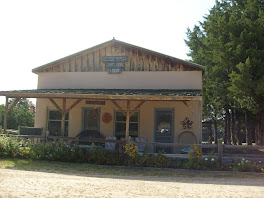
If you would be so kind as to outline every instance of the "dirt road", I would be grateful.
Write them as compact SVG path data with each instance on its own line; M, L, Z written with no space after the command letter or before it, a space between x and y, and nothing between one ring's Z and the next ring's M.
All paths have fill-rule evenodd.
M6 198L7 197L71 197L127 197L199 197L264 197L264 178L203 178L193 177L194 178L175 177L137 176L136 177L124 176L85 175L83 176L71 174L52 173L6 169L0 169L0 197Z

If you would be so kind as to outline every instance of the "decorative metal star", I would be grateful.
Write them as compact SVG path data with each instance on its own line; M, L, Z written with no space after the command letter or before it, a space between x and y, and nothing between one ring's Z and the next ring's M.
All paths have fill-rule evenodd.
M186 117L185 120L181 121L181 123L183 127L183 129L190 129L192 126L193 122L188 119L190 118Z

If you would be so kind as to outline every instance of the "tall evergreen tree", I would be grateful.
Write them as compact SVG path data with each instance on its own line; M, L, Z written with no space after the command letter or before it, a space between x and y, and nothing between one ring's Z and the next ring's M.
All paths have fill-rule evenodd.
M242 113L247 113L247 123L252 123L252 116L256 121L258 144L263 144L263 117L264 107L263 103L264 99L264 32L264 14L264 0L225 0L217 1L214 7L210 10L210 14L206 16L204 21L200 22L200 26L195 26L193 30L188 29L186 43L190 49L189 55L194 62L205 65L206 69L204 76L204 107L205 113L214 115L213 119L225 117L226 121L225 132L225 143L236 143L236 135L234 133L236 123L234 119L236 114L239 119ZM252 129L248 130L248 143L251 144L250 136ZM232 140L231 137L231 130L232 132Z

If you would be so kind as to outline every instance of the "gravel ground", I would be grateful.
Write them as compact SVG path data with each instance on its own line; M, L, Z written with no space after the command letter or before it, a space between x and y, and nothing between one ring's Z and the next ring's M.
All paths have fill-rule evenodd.
M234 177L228 178L209 178L191 177L186 178L182 177L135 176L122 176L100 175L82 175L82 176L70 173L69 174L28 171L5 169L0 169L0 198L13 197L76 197L128 197L199 197L264 197L264 178L257 177L241 178Z

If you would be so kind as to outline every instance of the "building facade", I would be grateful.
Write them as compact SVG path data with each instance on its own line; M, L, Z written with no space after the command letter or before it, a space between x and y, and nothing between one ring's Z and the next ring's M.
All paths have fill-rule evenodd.
M139 137L145 138L148 142L179 143L200 143L202 132L202 78L204 67L200 65L185 61L113 39L104 43L31 70L38 75L38 90L30 90L6 92L0 92L2 96L19 98L24 97L37 98L36 110L35 127L41 127L46 131L50 131L50 135L59 136L77 137L82 131L93 131L98 133L103 137L113 136L119 139L135 139ZM169 148L167 152L173 152Z

